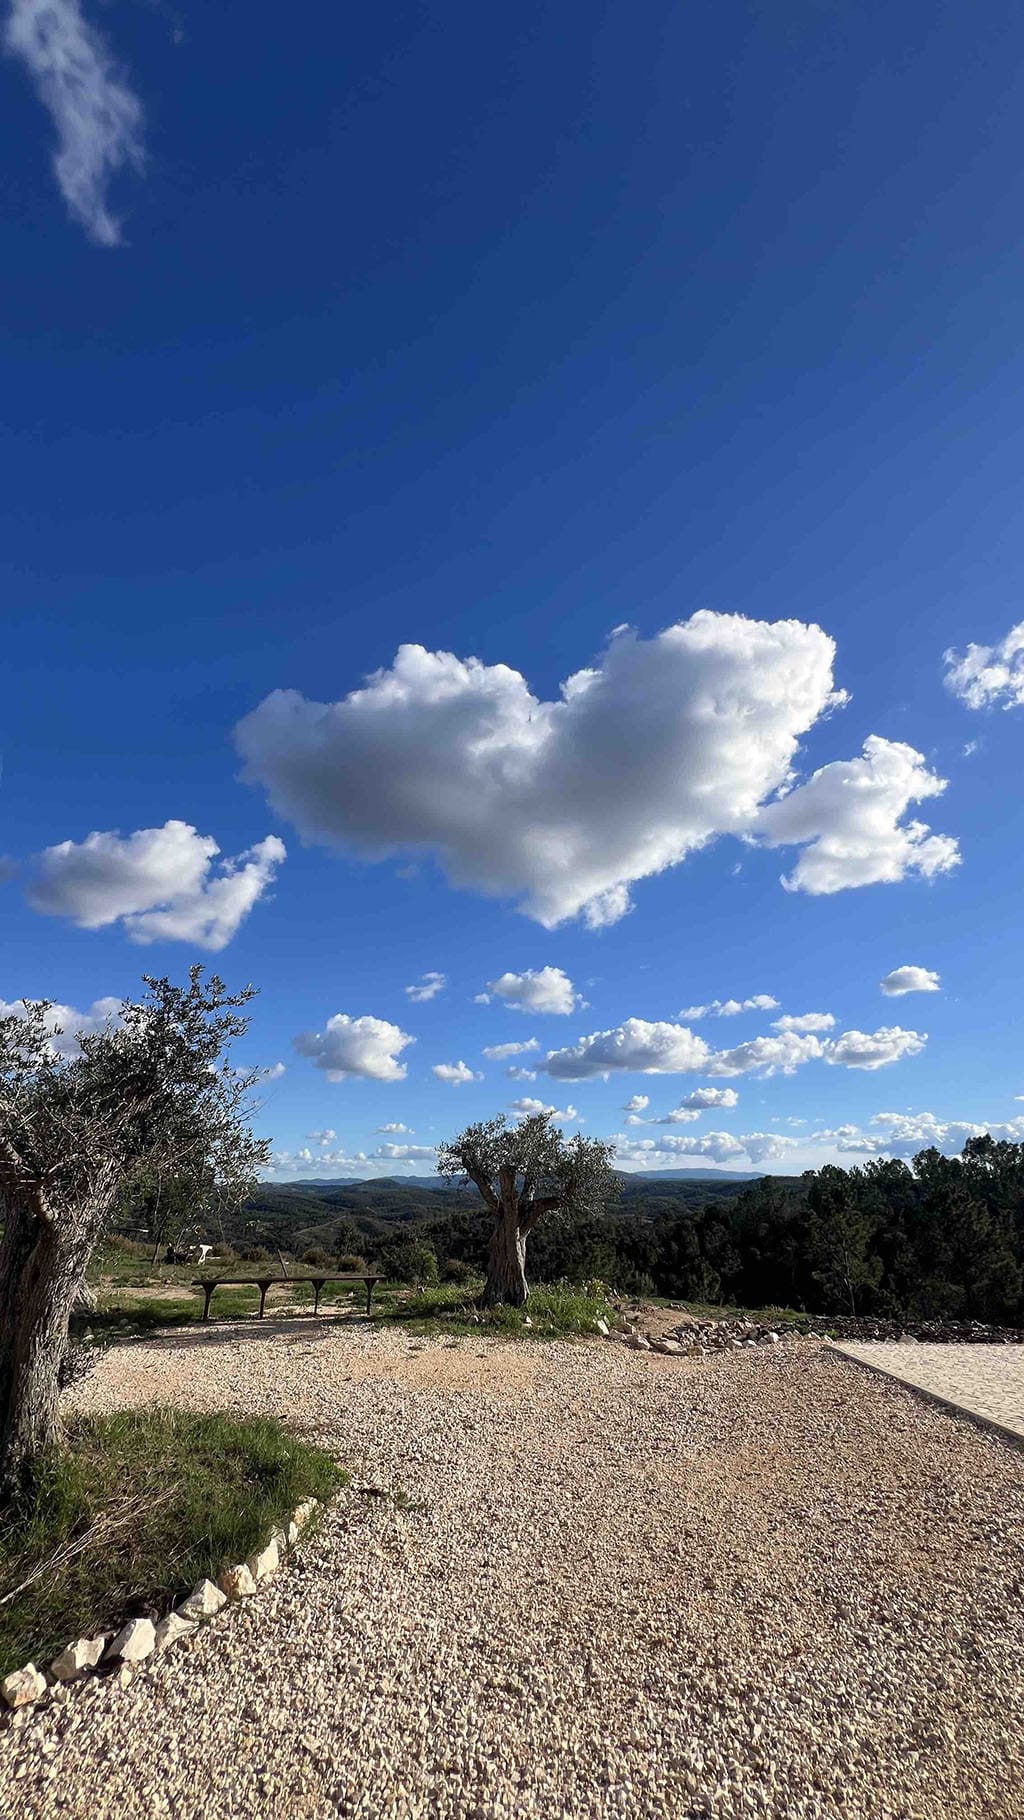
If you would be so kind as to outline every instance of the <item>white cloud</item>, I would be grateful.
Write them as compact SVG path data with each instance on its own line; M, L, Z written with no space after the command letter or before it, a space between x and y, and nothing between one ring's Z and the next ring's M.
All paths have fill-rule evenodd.
M537 1077L537 1070L517 1065L510 1065L504 1070L507 1078L516 1081L534 1081Z
M415 1135L414 1130L400 1121L384 1123L376 1128L376 1134L389 1135Z
M827 1045L825 1059L831 1064L862 1070L871 1071L922 1051L927 1040L927 1035L898 1027L881 1028L871 1035L855 1030L847 1031L834 1042Z
M634 1094L625 1104L623 1109L626 1113L637 1114L646 1111L650 1103L649 1096L642 1094Z
M260 1069L261 1078L267 1081L271 1081L279 1079L287 1072L286 1065L279 1061L261 1070Z
M816 1035L793 1032L781 1032L774 1036L760 1036L730 1049L714 1052L705 1071L713 1076L729 1077L752 1072L768 1076L779 1073L790 1074L799 1066L809 1061L821 1058L825 1051L822 1042Z
M570 1015L582 1002L572 982L562 969L550 965L538 970L528 970L522 973L506 972L496 980L488 982L490 994L501 998L511 1009L527 1013L562 1015Z
M713 1078L755 1073L764 1076L790 1074L807 1061L824 1060L835 1065L870 1070L921 1051L927 1039L924 1035L895 1027L882 1029L870 1035L854 1029L833 1040L793 1030L758 1037L729 1049L712 1050L703 1039L681 1024L648 1021L632 1018L615 1029L596 1032L563 1049L549 1052L543 1066L553 1078L575 1081L622 1072L705 1074Z
M679 1019L683 1022L701 1019L708 1016L721 1017L731 1017L748 1011L778 1009L779 1001L770 994L758 994L742 1000L731 998L725 1001L716 999L707 1004L693 1005L679 1012Z
M333 1129L328 1129L324 1130L307 1132L306 1136L309 1140L317 1142L324 1146L326 1146L335 1141L337 1134Z
M811 1012L798 1015L785 1015L774 1021L772 1027L778 1032L820 1033L833 1029L837 1020L831 1013Z
M482 1079L482 1075L475 1073L464 1061L460 1060L453 1064L441 1063L433 1066L432 1071L436 1078L448 1084L457 1085L468 1083L472 1081Z
M58 145L52 166L68 210L98 245L115 246L121 241L120 224L108 205L108 188L113 177L123 169L141 170L144 160L142 136L143 112L140 102L123 81L100 34L83 17L78 0L13 0L3 36L4 48L23 62L57 129Z
M947 782L928 770L924 757L909 745L870 735L859 758L828 764L762 811L755 830L768 845L806 844L792 872L781 880L788 890L823 895L870 884L897 882L915 872L929 879L958 865L961 857L954 838L932 834L922 821L903 822L910 804L943 793Z
M404 990L407 998L416 1003L429 1002L443 990L447 982L444 972L430 971L423 975L418 983L406 986Z
M739 1096L734 1088L703 1087L694 1090L680 1101L681 1108L698 1111L714 1108L729 1109L733 1108L738 1104Z
M962 655L951 649L945 652L944 661L947 667L946 686L971 709L1001 706L1005 710L1024 705L1024 622L1020 622L999 642L992 646L970 643Z
M395 1082L406 1078L407 1066L397 1060L399 1053L416 1040L393 1023L371 1016L352 1017L338 1012L328 1020L323 1032L307 1031L295 1037L294 1046L299 1053L307 1057L334 1082L355 1078L367 1078L385 1082Z
M488 1005L491 1001L491 995L486 992L481 992L474 995L473 1003L483 1005Z
M959 1119L943 1119L929 1112L909 1114L883 1112L872 1116L867 1129L851 1123L832 1129L822 1129L815 1132L811 1140L816 1147L833 1149L854 1155L911 1157L921 1150L933 1147L948 1155L959 1154L968 1138L988 1133L998 1140L1024 1142L1024 1116L1005 1122L976 1122Z
M613 922L629 911L631 885L676 864L720 835L810 845L788 880L791 888L821 891L943 870L956 862L955 842L900 820L909 803L943 788L911 747L872 737L860 758L824 769L776 802L775 794L790 787L800 739L843 698L833 690L834 643L819 627L792 620L768 623L701 610L647 641L629 632L611 642L595 666L570 676L556 701L538 701L516 669L407 645L363 686L334 703L311 702L295 691L275 691L239 724L236 735L248 780L264 786L277 809L309 839L381 860L400 851L436 854L453 885L519 901L524 911L549 929L579 914L594 928Z
M27 896L33 907L44 914L69 917L79 928L96 929L120 922L132 940L143 945L160 940L185 941L214 952L225 947L274 877L287 852L282 842L272 835L236 857L214 862L220 851L216 841L183 821L171 820L159 828L142 829L124 838L115 832L92 832L79 844L69 840L43 850L36 858Z
M378 1158L405 1161L427 1161L436 1162L436 1146L383 1144L375 1153Z
M546 1071L556 1079L579 1080L621 1072L668 1073L705 1073L712 1052L702 1039L684 1026L668 1022L652 1022L631 1017L617 1028L590 1034L572 1046L549 1053L544 1064Z
M79 1037L98 1033L119 1017L122 1007L122 1000L112 997L103 997L93 1002L88 1011L82 1012L66 1004L52 1003L44 1014L44 1026L51 1034L50 1046L55 1054L72 1059L80 1053ZM9 1016L24 1020L27 1016L25 1000L10 1002L0 999L0 1018Z
M511 1102L511 1108L521 1120L538 1115L545 1115L559 1121L572 1122L582 1122L581 1116L576 1108L570 1105L563 1109L559 1109L536 1098L524 1097Z
M774 1133L733 1134L725 1132L709 1132L685 1137L662 1137L640 1140L616 1137L615 1166L632 1166L647 1170L678 1167L689 1162L698 1165L702 1161L717 1164L752 1164L756 1167L767 1161L779 1159L798 1146L796 1140Z
M941 985L940 975L936 972L919 966L905 965L895 969L885 976L879 983L881 991L888 996L900 996L915 992L929 992L939 990Z
M666 1114L647 1120L638 1119L634 1122L661 1125L671 1125L695 1122L701 1117L700 1109L690 1108L682 1104ZM626 1123L633 1123L636 1115L631 1115L627 1118Z
M489 1059L499 1061L515 1056L539 1050L539 1044L536 1038L532 1038L525 1041L503 1043L486 1047L482 1051L483 1055Z

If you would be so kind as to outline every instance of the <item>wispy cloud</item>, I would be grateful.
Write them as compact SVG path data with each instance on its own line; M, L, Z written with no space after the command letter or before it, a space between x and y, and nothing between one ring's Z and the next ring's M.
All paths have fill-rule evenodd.
M113 247L121 242L121 224L108 205L110 179L123 169L141 170L144 162L142 105L120 76L102 36L84 19L78 0L12 0L3 38L5 50L25 63L40 98L56 125L58 142L53 164L56 179L69 211L96 244Z

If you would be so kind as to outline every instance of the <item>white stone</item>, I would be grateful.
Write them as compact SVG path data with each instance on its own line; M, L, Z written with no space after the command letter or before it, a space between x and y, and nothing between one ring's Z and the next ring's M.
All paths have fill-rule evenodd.
M249 1565L245 1563L227 1567L218 1578L218 1586L228 1599L233 1601L252 1596L257 1590L255 1578Z
M683 1346L677 1341L670 1339L663 1339L655 1343L655 1349L662 1353L675 1356L679 1356L683 1354L684 1350Z
M306 1500L297 1507L293 1513L292 1521L299 1533L306 1527L317 1507L317 1499L311 1498Z
M72 1681L97 1665L104 1652L107 1641L106 1637L101 1636L91 1639L81 1638L67 1646L50 1664L50 1672L57 1682Z
M271 1539L265 1548L249 1558L246 1565L256 1585L265 1583L277 1572L280 1564L279 1550L275 1541Z
M31 1705L42 1697L46 1690L46 1681L44 1676L31 1661L23 1668L7 1675L0 1683L0 1693L9 1708L18 1709Z
M294 1548L298 1542L300 1534L300 1530L298 1525L293 1519L288 1522L287 1529L287 1539L289 1548Z
M107 1651L108 1661L119 1660L127 1665L142 1661L152 1654L155 1646L155 1627L148 1618L138 1618L129 1621L113 1639Z
M197 1584L190 1594L183 1600L177 1609L178 1615L188 1620L198 1620L212 1618L219 1613L227 1602L225 1594L208 1578Z
M198 1625L196 1621L183 1618L177 1612L172 1612L162 1620L156 1628L155 1639L155 1652L161 1653L178 1642L183 1641L196 1632Z
M279 1528L272 1531L270 1540L277 1545L280 1556L283 1556L289 1545L289 1541L286 1532Z
M595 1331L604 1337L608 1337L610 1331L607 1323L602 1318L598 1318L594 1323Z
M767 1335L767 1342L770 1344L778 1344L780 1341L780 1336L777 1332L771 1331Z

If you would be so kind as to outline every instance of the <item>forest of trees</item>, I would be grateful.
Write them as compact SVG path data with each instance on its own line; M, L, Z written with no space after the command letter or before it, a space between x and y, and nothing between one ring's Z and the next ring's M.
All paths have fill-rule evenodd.
M912 1161L874 1160L848 1170L829 1166L796 1178L766 1177L748 1183L626 1179L602 1213L544 1219L530 1240L529 1274L532 1281L601 1279L617 1291L715 1303L787 1307L819 1313L1024 1324L1024 1145L972 1138L959 1158L924 1149ZM306 1245L365 1262L399 1279L484 1271L493 1220L475 1194L390 1181L377 1184L281 1188L262 1185L240 1218L242 1229L299 1256Z

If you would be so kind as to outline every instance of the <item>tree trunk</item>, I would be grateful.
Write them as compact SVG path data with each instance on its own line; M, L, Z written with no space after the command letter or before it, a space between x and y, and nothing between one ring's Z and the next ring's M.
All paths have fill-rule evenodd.
M520 1231L518 1209L513 1200L513 1204L500 1207L497 1223L491 1239L483 1300L486 1306L506 1305L525 1306L529 1294L525 1271L526 1236Z
M67 1352L69 1316L91 1249L87 1220L57 1224L42 1222L25 1207L7 1202L4 1234L0 1244L0 1498L8 1498L16 1492L36 1451L59 1439L58 1407L62 1369Z

